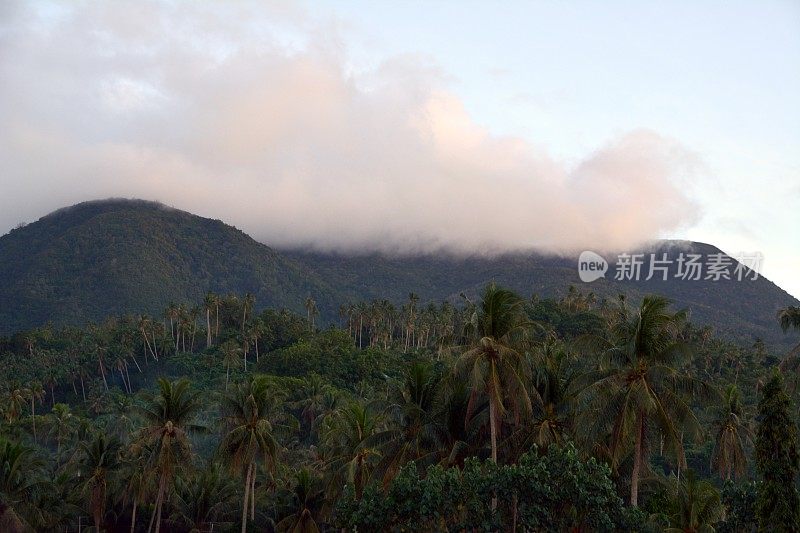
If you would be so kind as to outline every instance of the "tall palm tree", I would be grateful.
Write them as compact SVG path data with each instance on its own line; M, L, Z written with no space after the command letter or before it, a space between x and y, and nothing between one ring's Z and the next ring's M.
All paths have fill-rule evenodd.
M244 497L242 507L242 533L246 532L248 504L251 511L251 520L254 520L256 462L260 460L270 468L274 467L277 455L277 443L274 436L270 417L276 404L275 392L270 386L269 381L263 376L257 376L246 382L235 387L232 393L224 395L221 399L223 423L226 430L219 447L220 456L231 466L234 471L244 476Z
M309 325L310 331L314 331L315 327L315 318L319 313L315 300L310 296L305 300L305 307L307 311L307 318Z
M213 294L209 292L204 298L203 302L203 306L205 310L206 314L206 337L207 343L206 347L210 348L212 341L211 314L212 309L214 309L215 303L215 298Z
M467 336L473 340L469 347L458 359L455 369L457 374L469 380L472 390L472 396L466 417L472 417L478 395L484 395L488 402L491 452L491 460L497 463L498 431L507 406L517 413L531 411L531 404L523 377L525 373L525 360L519 347L526 339L528 329L534 324L528 320L523 307L524 301L512 291L490 284L484 289L481 301L467 324Z
M729 385L724 392L722 405L717 415L714 425L716 429L715 447L711 459L711 467L718 471L721 477L728 480L733 476L743 476L746 466L746 455L744 449L744 442L752 439L752 433L744 417L744 407L741 400L741 394L735 385Z
M242 332L244 332L248 311L252 311L255 304L255 296L250 293L246 293L242 303L243 314L242 315Z
M78 466L85 475L82 489L89 494L89 505L97 532L101 531L100 527L104 516L108 497L108 486L111 481L111 477L119 467L120 463L119 453L121 448L118 440L113 437L109 439L103 433L96 433L90 441L81 443L81 458Z
M670 300L659 296L646 296L638 309L631 310L623 299L610 310L609 338L591 338L601 357L601 364L598 370L587 375L590 385L583 390L588 404L581 422L584 436L590 438L610 433L609 452L613 465L617 466L624 455L632 449L633 460L630 482L630 504L637 507L640 475L647 460L649 434L656 432L662 437L667 448L676 459L678 468L686 468L682 439L684 431L692 435L699 434L699 425L689 404L690 397L699 395L709 397L711 388L682 371L683 367L691 357L691 349L678 338L686 320L686 311L669 312Z
M148 450L148 455L145 459L145 466L149 475L157 479L157 492L154 509L148 530L152 529L154 522L156 533L160 530L162 508L166 494L173 484L177 471L188 464L191 454L191 445L187 434L192 431L203 431L202 427L195 425L193 421L200 407L199 397L190 390L190 384L187 380L169 381L161 377L158 381L159 394L148 396L144 405L137 409L144 420L144 426L139 435L134 451Z
M230 371L232 367L238 367L241 362L239 355L243 352L235 341L229 340L222 344L219 348L223 357L223 363L226 368L226 392L228 388L230 377Z

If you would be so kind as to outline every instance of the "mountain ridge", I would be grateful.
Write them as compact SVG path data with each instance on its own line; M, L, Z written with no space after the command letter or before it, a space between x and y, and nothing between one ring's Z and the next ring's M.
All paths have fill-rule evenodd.
M527 296L562 297L571 285L610 299L622 292L635 299L651 291L673 298L677 306L690 308L697 323L714 325L722 334L748 342L759 337L778 347L790 346L790 339L782 335L774 318L776 309L800 302L765 277L753 282L695 282L672 280L660 284L652 281L626 282L608 279L614 266L612 261L606 278L584 284L577 276L577 258L534 253L511 253L492 256L443 254L387 255L376 252L352 254L269 247L232 226L152 201L117 199L86 202L59 209L30 224L15 229L0 238L0 334L46 323L78 323L124 313L161 313L168 302L199 302L207 291L255 295L258 307L285 307L303 314L303 301L310 295L316 300L324 322L337 321L339 305L380 298L403 304L411 291L417 293L422 301L459 300L462 292L472 296L485 284L494 280ZM656 253L674 254L679 250L693 249L706 255L722 252L711 244L682 241L660 241L649 245Z

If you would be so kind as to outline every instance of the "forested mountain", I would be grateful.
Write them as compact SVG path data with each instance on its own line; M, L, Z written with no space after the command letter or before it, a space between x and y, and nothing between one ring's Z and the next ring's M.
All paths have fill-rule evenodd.
M49 322L78 324L125 312L159 313L168 303L202 299L206 292L253 294L261 307L283 307L302 311L304 299L312 293L319 301L321 310L329 314L333 311L325 306L335 300L334 292L321 280L265 245L259 243L240 231L219 221L204 218L147 201L110 200L84 203L57 211L0 238L0 332L8 332Z
M108 200L81 204L60 210L0 237L0 334L49 322L79 324L126 312L158 312L171 302L197 301L207 292L253 294L258 308L283 307L303 313L305 299L313 296L323 324L338 321L340 305L382 297L399 306L413 291L422 302L458 301L462 292L471 297L488 282L495 281L528 296L535 293L543 297L567 297L570 285L577 285L601 298L614 298L621 292L638 301L646 293L660 293L691 310L694 324L710 324L723 335L749 344L760 338L783 351L791 342L773 326L777 309L800 302L763 277L755 281L684 281L674 278L672 269L668 281L614 281L614 264L604 278L583 286L578 278L575 258L527 254L462 257L435 255L391 257L376 254L352 255L274 249L257 242L236 228L152 202L133 200ZM652 252L676 259L678 253L689 250L707 257L720 251L712 246L698 243L662 243Z
M473 299L487 282L493 281L526 295L536 294L542 297L567 297L571 286L592 292L599 298L613 298L622 293L637 301L650 292L662 294L675 301L676 305L690 309L693 323L712 326L723 336L745 342L752 342L759 338L780 349L791 348L791 342L773 326L777 310L788 305L798 305L798 300L767 279L759 276L754 281L751 275L739 282L733 274L737 261L723 254L730 262L731 279L707 280L684 280L677 277L679 255L699 254L705 264L723 252L709 244L681 241L660 241L649 248L627 252L644 254L640 280L615 280L617 254L604 254L610 265L605 277L587 284L579 279L577 268L578 258L573 256L562 257L537 254L509 254L492 257L477 256L459 257L445 254L389 257L377 254L349 255L291 250L280 250L283 254L305 265L353 300L386 297L395 302L406 300L409 292L416 292L422 300L458 302L462 292ZM665 255L669 263L666 281L657 269L652 279L648 280L651 253L659 260Z

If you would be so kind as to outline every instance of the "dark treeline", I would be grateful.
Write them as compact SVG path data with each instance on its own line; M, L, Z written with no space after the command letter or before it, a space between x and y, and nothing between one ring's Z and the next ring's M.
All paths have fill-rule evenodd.
M413 293L402 307L383 300L341 306L339 325L320 329L315 301L308 297L304 316L281 310L258 310L254 297L208 295L199 305L170 305L161 316L122 316L84 327L41 327L0 339L0 531L322 531L326 530L377 531L793 531L800 519L797 485L798 349L788 355L770 353L762 341L743 346L715 337L710 327L695 328L685 313L657 295L635 302L599 299L571 288L561 300L525 298L490 284L475 302L463 297L459 305L423 303ZM780 312L775 328L800 330L800 309L791 307Z

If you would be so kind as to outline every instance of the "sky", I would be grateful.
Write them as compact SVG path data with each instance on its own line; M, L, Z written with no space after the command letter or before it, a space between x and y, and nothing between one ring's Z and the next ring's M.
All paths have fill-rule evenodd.
M492 253L534 248L554 252L628 250L658 237L711 242L730 254L762 252L762 273L797 297L800 293L800 2L752 2L477 2L473 1L401 2L22 2L0 2L0 233L68 204L108 197L141 197L232 223L264 243L356 251Z

